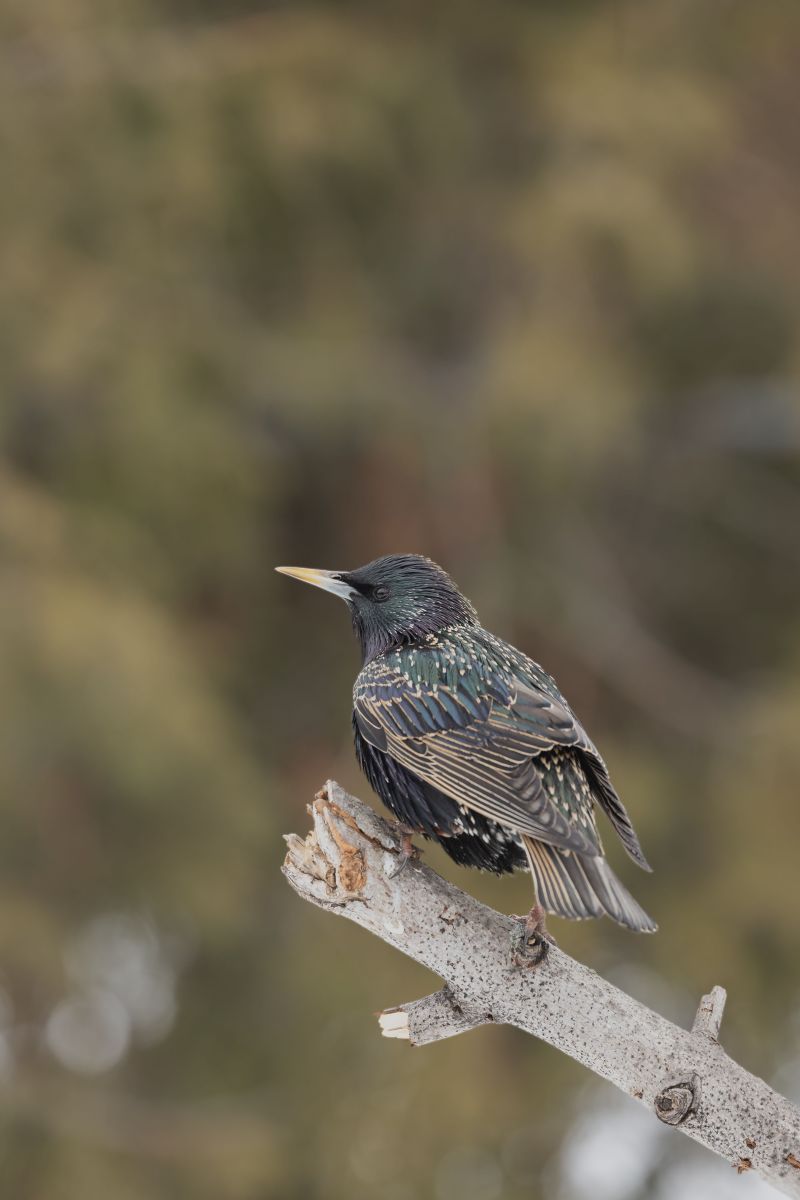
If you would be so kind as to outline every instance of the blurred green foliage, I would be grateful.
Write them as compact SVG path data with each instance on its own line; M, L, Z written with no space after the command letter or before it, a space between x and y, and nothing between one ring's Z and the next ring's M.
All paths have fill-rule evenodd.
M800 529L798 7L777 0L638 3L388 5L129 0L119 4L6 1L0 17L0 654L0 1003L3 1192L19 1198L149 1200L516 1198L555 1195L554 1159L587 1079L573 1063L507 1029L486 1030L412 1055L377 1039L372 1011L431 989L433 980L374 940L299 903L280 879L281 832L306 829L305 803L328 775L365 794L349 749L349 686L358 664L343 609L272 574L276 562L345 568L387 551L424 551L446 564L491 626L552 669L605 753L657 873L627 880L662 926L656 939L635 939L605 922L556 930L564 946L682 1021L713 982L731 989L725 1043L751 1068L770 1077L800 1057L797 858L800 695ZM449 873L498 908L524 910L528 882L461 875ZM130 961L148 976L135 992Z

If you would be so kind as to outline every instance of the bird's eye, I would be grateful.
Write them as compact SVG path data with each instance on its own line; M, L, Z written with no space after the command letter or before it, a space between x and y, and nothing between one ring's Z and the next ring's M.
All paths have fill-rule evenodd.
M385 601L389 596L389 588L384 585L378 585L373 591L372 596L373 600L380 602L381 601Z

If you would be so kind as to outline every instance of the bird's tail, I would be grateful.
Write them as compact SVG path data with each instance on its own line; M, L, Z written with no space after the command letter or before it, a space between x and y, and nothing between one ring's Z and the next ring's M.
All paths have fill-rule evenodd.
M583 855L551 846L523 835L522 839L539 902L547 912L571 919L582 919L607 915L622 925L639 932L656 932L657 926L619 880L603 857Z

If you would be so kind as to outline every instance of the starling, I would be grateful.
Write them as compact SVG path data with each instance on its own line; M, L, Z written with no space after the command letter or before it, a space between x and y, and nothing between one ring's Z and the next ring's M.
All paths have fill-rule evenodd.
M529 917L529 930L543 930L543 912L577 920L606 914L633 931L651 932L658 928L615 875L606 861L596 822L596 805L605 812L627 851L641 868L650 871L627 813L610 780L605 763L550 675L522 652L483 629L474 608L443 569L423 556L390 554L351 572L279 567L279 571L338 595L347 602L364 661L353 689L353 727L357 760L374 790L406 829L437 841L455 862L501 874L528 867L538 897Z

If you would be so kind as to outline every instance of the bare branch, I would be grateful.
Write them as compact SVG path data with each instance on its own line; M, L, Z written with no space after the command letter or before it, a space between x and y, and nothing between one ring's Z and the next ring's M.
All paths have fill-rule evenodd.
M305 840L289 834L284 874L298 894L318 906L351 919L435 972L446 985L438 993L380 1014L381 1032L421 1046L492 1021L511 1024L552 1044L648 1107L661 1121L674 1126L742 1170L753 1169L786 1195L800 1197L800 1110L733 1061L716 1042L726 993L719 987L703 998L691 1033L672 1024L554 946L537 970L514 966L514 947L518 944L519 922L484 906L421 863L401 859L399 835L369 807L330 781L312 804L313 829Z

